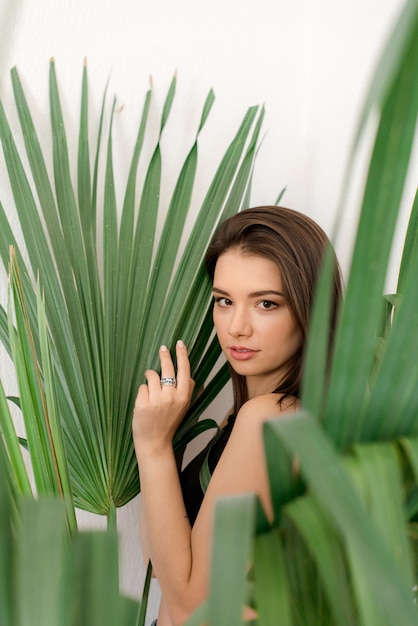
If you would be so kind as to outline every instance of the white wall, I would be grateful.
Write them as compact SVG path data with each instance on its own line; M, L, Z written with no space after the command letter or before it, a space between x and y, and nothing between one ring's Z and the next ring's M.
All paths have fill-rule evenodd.
M395 17L403 4L401 0L117 0L0 0L0 94L9 117L15 119L8 69L17 65L47 150L49 146L48 113L48 58L55 57L68 131L75 142L78 117L81 73L84 56L88 61L93 112L99 108L105 83L110 75L110 94L116 93L120 110L116 117L114 133L118 190L119 196L127 173L127 165L145 91L152 73L155 92L153 119L157 120L173 71L178 70L178 89L172 117L175 121L164 136L165 191L162 198L166 202L180 164L193 140L205 96L212 86L217 100L201 139L199 176L194 209L199 203L219 159L249 105L266 103L265 135L255 172L251 204L273 203L284 185L287 189L283 204L309 214L331 233L348 151L365 92L376 58ZM122 535L122 581L126 591L137 596L142 575L138 542L137 518L139 498L119 512ZM345 270L348 262L349 236L355 226L355 209L345 217L345 236L335 244ZM16 224L3 162L0 158L0 198ZM1 353L0 375L9 393L13 391L14 381L7 358ZM404 205L411 206L416 181L410 177ZM4 305L6 298L6 274L0 273L0 299ZM82 513L82 524L97 523ZM152 611L157 602L154 594Z

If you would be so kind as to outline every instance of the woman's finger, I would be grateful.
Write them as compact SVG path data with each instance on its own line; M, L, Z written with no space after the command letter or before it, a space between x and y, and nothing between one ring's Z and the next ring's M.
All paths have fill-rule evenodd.
M173 363L170 352L164 344L160 349L161 375L161 389L172 388L176 386L175 370Z
M189 390L190 386L191 375L190 366L187 349L183 341L179 340L176 345L177 365L177 385L179 389Z
M163 344L160 348L159 353L161 365L161 377L167 377L174 378L175 374L173 362L170 353L169 349Z
M148 401L149 395L148 385L146 384L141 384L139 387L135 404L135 408L138 406L142 405Z
M160 382L160 377L158 373L153 370L147 370L145 373L145 377L147 381L148 390L149 394L149 397L155 397L155 394L159 392L161 387Z

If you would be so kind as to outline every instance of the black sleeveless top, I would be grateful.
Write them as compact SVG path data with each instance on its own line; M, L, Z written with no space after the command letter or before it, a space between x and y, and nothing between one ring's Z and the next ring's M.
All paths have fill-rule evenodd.
M180 474L180 480L186 511L192 527L195 521L204 497L204 492L200 483L200 471L208 454L208 464L211 475L212 474L222 454L231 434L235 421L235 415L230 415L226 425L220 431L196 457L190 461Z

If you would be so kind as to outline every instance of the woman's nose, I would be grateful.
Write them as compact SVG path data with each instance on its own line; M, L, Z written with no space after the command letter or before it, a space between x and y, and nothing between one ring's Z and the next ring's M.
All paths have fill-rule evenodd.
M234 312L233 316L231 320L229 331L230 335L234 337L245 336L250 336L252 332L251 327L250 321L248 315L244 310L239 307L237 307Z

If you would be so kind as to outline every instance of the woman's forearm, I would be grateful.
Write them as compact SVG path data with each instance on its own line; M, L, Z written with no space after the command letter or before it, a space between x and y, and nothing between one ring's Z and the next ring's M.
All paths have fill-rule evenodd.
M163 623L182 624L201 599L202 576L194 575L192 552L192 531L186 514L172 442L176 431L183 419L189 406L194 387L190 374L190 365L185 345L181 340L176 343L177 377L170 353L166 346L160 347L161 375L151 369L145 372L146 383L139 387L135 405L132 424L134 445L139 468L142 498L142 511L147 549L164 598L164 604L171 618Z
M181 624L201 600L193 588L192 567L191 527L186 513L177 471L176 460L170 445L158 450L148 451L138 450L137 454L141 483L142 516L145 523L147 546L154 571L158 579L167 609L174 624Z

